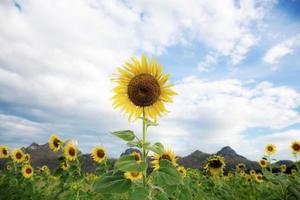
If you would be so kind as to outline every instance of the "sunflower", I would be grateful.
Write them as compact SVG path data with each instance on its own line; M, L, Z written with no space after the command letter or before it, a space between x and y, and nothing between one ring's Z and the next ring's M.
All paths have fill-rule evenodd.
M29 164L25 164L22 168L22 175L26 178L30 178L33 174L33 169Z
M8 158L9 156L9 152L10 154L9 149L7 146L3 145L1 146L0 147L0 158Z
M251 176L255 176L256 175L256 171L254 170L250 170L250 174Z
M288 167L284 164L280 165L280 168L281 172L285 172L287 168Z
M238 172L243 171L246 169L246 165L243 163L239 163L236 167L236 169Z
M225 165L224 157L219 156L215 155L211 156L210 156L206 162L204 169L208 172L213 176L217 176L223 174L223 172Z
M275 153L276 151L276 146L272 144L267 144L265 148L265 152L269 155L271 155Z
M140 153L133 151L134 152L130 153L130 156L134 157L134 159L135 159L137 163L141 163L142 161Z
M68 143L64 148L64 154L66 158L70 161L72 161L76 159L78 152L77 147L74 145L70 143Z
M142 172L125 172L124 175L125 178L128 179L129 179L133 182L134 182L142 178L143 177Z
M24 161L25 157L25 155L24 153L20 148L16 148L13 152L12 158L14 162L20 163Z
M9 164L8 165L7 163L6 168L9 172L12 168L13 167Z
M258 173L256 176L256 181L260 183L263 181L263 177L261 173Z
M291 175L296 176L297 174L297 170L296 169L292 169L291 171Z
M174 166L176 167L177 165L176 161L176 157L173 151L169 149L168 149L163 152L164 153L160 155L158 154L154 154L154 157L153 155L151 163L152 165L154 170L158 170L159 168L159 161L162 160L166 160L170 161L173 165Z
M265 159L261 159L259 160L259 164L262 168L266 168L268 164L268 161Z
M291 143L291 147L290 145L292 153L296 155L299 154L300 154L300 141L294 141Z
M167 111L164 105L164 102L172 102L171 96L178 94L170 89L174 84L166 84L169 78L168 74L164 75L162 72L162 66L154 59L150 59L148 63L146 56L143 54L140 61L134 57L132 58L132 62L128 62L122 67L118 69L117 77L113 79L118 85L113 89L114 95L112 98L113 102L113 106L116 108L120 107L122 111L129 114L129 121L132 117L135 120L140 117L144 113L145 118L150 118L156 121L158 116L159 116Z
M57 135L53 134L52 134L49 139L49 144L50 150L51 148L54 152L58 152L62 146L62 141Z
M24 156L24 161L25 163L29 163L30 162L30 158L31 158L30 154L26 153Z
M183 175L184 176L186 176L186 169L182 166L178 166L177 169L177 171Z
M92 155L91 155L94 161L98 163L101 163L103 161L107 158L106 153L106 149L105 147L101 147L98 146L94 147L92 151Z
M61 164L61 168L65 171L67 171L69 169L69 165L67 161L63 161Z
M39 168L39 172L46 174L49 174L50 172L50 171L47 165L43 165L43 166Z

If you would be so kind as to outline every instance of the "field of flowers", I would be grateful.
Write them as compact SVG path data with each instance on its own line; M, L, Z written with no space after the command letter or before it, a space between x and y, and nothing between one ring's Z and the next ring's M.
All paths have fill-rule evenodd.
M223 173L226 162L223 157L215 155L208 157L203 170L187 169L177 164L175 152L166 148L159 142L152 144L147 141L147 130L152 126L157 126L157 118L167 112L164 103L172 103L171 97L178 94L171 89L172 84L166 84L170 76L162 74L162 66L157 63L155 59L149 60L143 55L141 61L133 57L132 62L126 63L122 68L118 68L118 72L113 79L117 85L113 90L115 94L112 98L114 107L119 108L129 115L129 119L134 121L141 120L143 126L141 138L131 130L112 132L112 134L126 142L129 147L135 147L140 150L120 157L113 165L107 158L107 149L103 146L95 146L91 152L92 158L98 165L95 173L85 174L81 169L81 162L76 144L69 140L65 141L55 134L51 135L49 139L49 146L55 153L63 149L63 156L59 157L60 165L55 171L50 171L46 165L35 169L30 165L30 155L17 148L12 151L5 145L0 145L0 158L9 158L5 168L0 173L0 199L10 200L31 199L35 200L48 199L111 199L120 200L124 199L137 200L186 200L193 199L197 200L226 199L230 200L285 199L295 200L300 199L300 176L299 163L297 159L300 153L300 141L291 142L291 151L295 159L295 167L290 174L285 173L286 169L285 165L280 166L280 173L273 173L274 162L271 157L278 150L274 144L267 144L265 148L265 155L259 162L262 170L256 171L247 169L243 162L236 166L236 170L228 173ZM146 161L151 156L151 162Z

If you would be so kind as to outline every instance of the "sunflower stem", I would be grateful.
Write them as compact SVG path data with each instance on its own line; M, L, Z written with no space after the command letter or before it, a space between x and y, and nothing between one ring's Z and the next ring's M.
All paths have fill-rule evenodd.
M146 141L146 133L147 129L146 124L145 111L143 107L143 119L142 117L143 123L143 138L142 145L143 143L142 148L142 157L144 162L146 162L146 147L145 149ZM143 172L143 185L145 188L146 184L146 170L147 170L146 168Z

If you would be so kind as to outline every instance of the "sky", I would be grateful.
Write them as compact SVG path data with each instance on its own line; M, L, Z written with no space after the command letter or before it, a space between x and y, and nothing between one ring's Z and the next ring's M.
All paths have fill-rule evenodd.
M196 150L213 153L228 145L249 159L256 160L264 155L264 146L270 142L279 147L274 159L293 159L288 146L294 140L300 140L300 0L265 0L261 1L247 0L179 0L153 1L121 0L102 1L98 0L1 0L0 5L0 144L5 144L12 148L27 146L34 142L44 145L53 132L65 140L70 139L77 140L81 151L88 154L95 145L106 145L109 156L116 157L127 148L125 143L114 136L109 132L130 129L135 131L137 135L141 135L141 121L128 122L127 116L113 109L111 101L113 84L111 80L114 71L133 56L140 57L142 53L155 58L163 65L164 72L171 75L170 82L175 84L174 90L179 94L167 108L170 112L158 120L159 126L149 128L147 137L150 142L160 141L180 156L185 156Z

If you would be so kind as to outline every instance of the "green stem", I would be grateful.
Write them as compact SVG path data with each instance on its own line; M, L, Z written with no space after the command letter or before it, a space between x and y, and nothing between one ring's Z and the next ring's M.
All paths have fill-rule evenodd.
M272 169L271 156L268 156L269 163L270 169L271 175L272 173Z
M146 134L147 128L146 126L145 111L143 107L143 118L142 116L143 122L143 138L142 145L143 143L142 148L142 157L144 162L146 162L146 151L145 147L146 143ZM147 170L146 168L143 172L143 185L145 188L146 184L146 170Z

